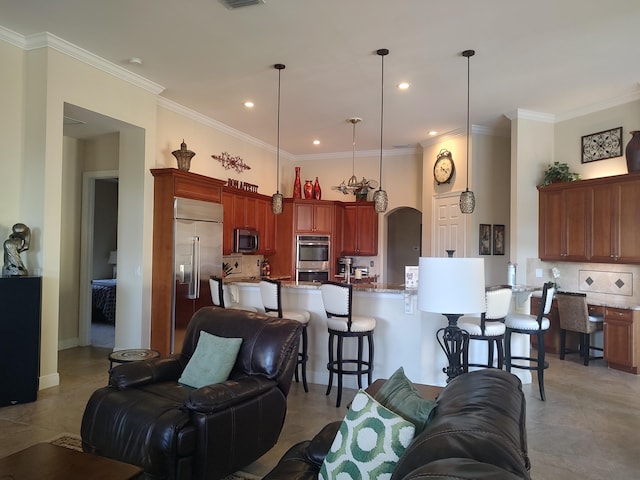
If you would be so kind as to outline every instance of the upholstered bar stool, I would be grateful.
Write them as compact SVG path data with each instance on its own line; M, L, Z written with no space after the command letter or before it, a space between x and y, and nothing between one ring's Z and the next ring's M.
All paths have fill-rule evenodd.
M232 304L225 301L224 295L223 282L221 278L214 276L210 276L209 282L212 301L214 306L231 309L243 310L252 312L257 313L257 309L255 307L247 306L239 304Z
M307 326L310 320L310 314L307 310L283 309L281 298L281 284L280 280L262 279L259 284L262 301L266 315L294 320L303 324L301 343L302 343L301 351L298 355L298 365L300 367L304 390L308 392L306 372L306 367L308 359L308 341ZM295 374L295 381L299 381L298 369L296 367Z
M327 366L329 373L329 380L326 395L329 395L332 387L334 372L337 376L338 384L336 407L340 406L342 393L343 375L357 375L358 388L362 388L362 375L367 374L367 383L371 385L374 362L374 349L373 334L376 324L375 317L356 316L352 315L352 285L333 282L324 282L320 287L324 306L327 317L327 323L329 335L328 348L329 359ZM344 338L356 337L358 341L357 358L344 358L343 351L343 344ZM368 356L366 361L363 357L363 341L366 337L368 344ZM346 368L348 364L355 365L355 368ZM337 346L334 346L334 342L337 337ZM334 350L337 352L334 360Z
M510 310L512 295L512 288L509 284L486 287L486 310L479 317L465 316L459 317L458 326L469 333L469 339L486 341L488 345L488 358L486 364L469 364L469 349L464 349L463 360L466 369L474 367L494 368L494 343L497 354L497 366L502 370L504 361L504 354L503 341L506 329L504 322L506 317ZM469 348L474 344L470 341Z
M506 317L505 322L506 329L504 342L505 344L505 368L510 373L512 368L516 368L536 371L537 375L541 399L545 402L544 379L544 370L549 366L545 359L545 349L544 336L549 328L550 322L546 315L550 312L555 290L553 283L549 282L544 285L542 293L542 300L537 315L530 315L515 313L511 313ZM518 333L528 335L536 335L537 339L537 357L511 356L511 333ZM527 365L520 363L513 363L513 360L522 361L526 361Z
M559 292L556 295L559 316L560 330L560 360L564 360L565 354L575 352L566 348L566 335L567 331L579 332L580 337L579 348L579 352L583 359L584 365L588 366L590 358L591 350L603 351L603 348L596 347L591 345L591 334L603 329L603 315L589 315L587 300L585 293ZM592 358L602 358L602 356Z

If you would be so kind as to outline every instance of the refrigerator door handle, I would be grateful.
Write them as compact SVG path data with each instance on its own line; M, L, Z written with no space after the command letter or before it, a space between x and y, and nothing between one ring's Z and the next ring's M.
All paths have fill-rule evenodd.
M193 236L191 240L192 246L192 273L189 285L188 298L193 299L199 298L200 282L200 238L197 236Z

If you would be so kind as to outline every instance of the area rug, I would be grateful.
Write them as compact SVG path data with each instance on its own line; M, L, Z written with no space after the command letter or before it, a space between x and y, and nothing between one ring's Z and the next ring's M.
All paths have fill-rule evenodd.
M63 434L53 439L48 443L78 451L82 451L81 439L79 436L71 434ZM244 472L235 472L222 480L260 480L260 477Z

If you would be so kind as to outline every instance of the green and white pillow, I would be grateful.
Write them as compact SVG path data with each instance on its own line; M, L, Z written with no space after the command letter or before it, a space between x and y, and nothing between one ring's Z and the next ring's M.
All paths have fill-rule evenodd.
M384 480L389 479L399 459L414 438L415 426L411 423L382 405L361 389L355 397L323 463L319 475L320 480L346 480L373 479Z

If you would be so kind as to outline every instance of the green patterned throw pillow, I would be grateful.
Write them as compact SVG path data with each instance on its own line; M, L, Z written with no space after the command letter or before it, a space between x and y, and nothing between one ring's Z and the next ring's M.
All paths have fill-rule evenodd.
M399 459L414 437L415 429L413 424L383 406L361 389L354 399L324 460L319 475L320 480L330 480L389 479Z

